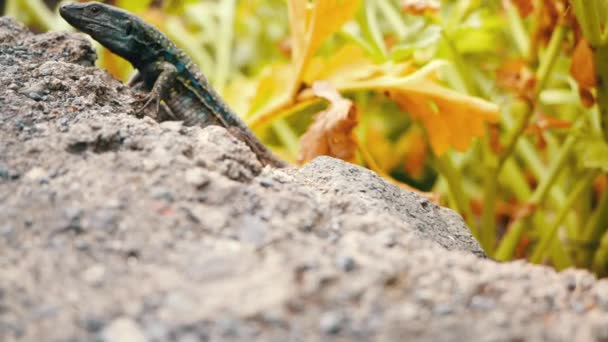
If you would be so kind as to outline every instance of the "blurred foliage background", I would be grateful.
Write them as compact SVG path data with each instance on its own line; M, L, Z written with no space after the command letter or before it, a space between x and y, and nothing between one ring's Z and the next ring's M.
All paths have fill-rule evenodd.
M399 186L415 188L425 196L460 212L487 253L500 261L522 258L560 268L585 267L602 276L608 274L608 194L606 190L608 113L608 32L608 0L251 0L113 1L108 2L133 12L159 28L188 53L222 95L268 145L286 160L301 164L322 153L368 167ZM72 29L57 14L58 1L26 0L0 1L3 14L15 17L37 31ZM133 72L129 64L98 46L99 65L124 81Z

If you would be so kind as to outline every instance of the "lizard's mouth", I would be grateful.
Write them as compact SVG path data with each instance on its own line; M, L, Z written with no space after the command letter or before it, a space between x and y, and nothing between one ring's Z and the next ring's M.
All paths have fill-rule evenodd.
M76 16L71 16L69 13L65 15L60 11L63 18L71 24L78 24L82 31L89 33L93 33L99 30L97 28L102 28L113 31L118 31L116 27L104 22L96 20L91 19L86 17Z
M90 18L82 14L79 10L75 11L68 5L64 6L60 7L59 12L62 17L69 23L73 26L78 27L80 30L90 34L94 33L100 29L106 29L112 31L120 31L110 22L106 22L102 20Z

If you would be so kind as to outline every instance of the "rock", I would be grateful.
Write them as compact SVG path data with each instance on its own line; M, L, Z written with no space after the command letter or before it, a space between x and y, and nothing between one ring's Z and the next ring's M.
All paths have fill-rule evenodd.
M126 317L120 317L111 322L101 333L102 341L113 342L144 342L148 341L145 335L137 323L130 319Z

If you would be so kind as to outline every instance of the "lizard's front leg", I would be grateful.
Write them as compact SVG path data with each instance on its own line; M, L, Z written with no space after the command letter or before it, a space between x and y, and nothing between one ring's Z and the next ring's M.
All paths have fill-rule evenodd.
M155 81L152 88L144 100L145 100L144 105L140 108L139 112L143 112L150 104L155 103L154 115L157 116L160 109L160 103L162 99L166 97L168 92L174 84L177 76L177 69L173 64L166 62L159 62L153 66L160 71L159 75Z
M172 112L166 104L162 103L160 105L160 110L156 113L143 113L142 111L145 107L140 109L137 114L138 117L142 117L146 115L155 119L156 121L161 122L167 120L177 120L177 118ZM136 71L130 78L127 83L128 86L137 91L146 91L145 82L142 72ZM149 100L147 95L146 98L140 101L146 102Z

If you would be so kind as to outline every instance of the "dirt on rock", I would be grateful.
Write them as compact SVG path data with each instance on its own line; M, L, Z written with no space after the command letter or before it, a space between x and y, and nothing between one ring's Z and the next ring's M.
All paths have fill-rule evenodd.
M320 341L466 341L608 341L608 284L583 271L555 272L551 269L519 262L501 264L488 260L458 215L387 183L370 171L330 158L319 158L301 168L274 169L261 166L250 150L220 127L186 127L178 122L158 122L133 115L138 95L94 65L95 52L83 35L60 33L34 35L10 19L0 17L0 341Z

